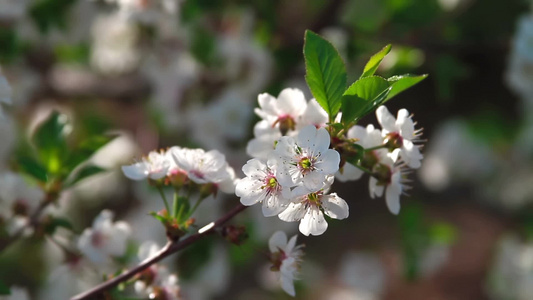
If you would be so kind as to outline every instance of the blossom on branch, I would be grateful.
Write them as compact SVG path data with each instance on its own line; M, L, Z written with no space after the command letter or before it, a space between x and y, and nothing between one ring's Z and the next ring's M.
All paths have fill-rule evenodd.
M276 177L277 175L277 166L270 161L266 163L258 159L251 159L243 166L242 170L247 177L240 180L237 184L235 191L236 195L239 197L242 204L248 206L258 203L262 203L262 207L263 215L267 217L273 216L278 214L286 208L288 204L288 200L283 195L283 188L279 183Z
M392 151L391 157L396 163L398 154L409 168L419 168L423 157L419 150L420 146L414 143L418 141L421 134L421 130L415 130L415 123L411 118L408 111L404 109L399 110L396 118L389 112L385 106L380 106L376 111L376 115L379 122L382 127L382 134L385 139L385 142Z
M125 254L127 246L127 241L132 231L126 222L121 221L112 223L113 213L108 210L103 210L94 220L91 228L85 229L78 240L78 248L88 259L94 263L99 264L105 263L109 260L109 256L119 257Z
M294 281L297 277L300 266L302 260L303 252L301 249L303 245L296 246L297 235L296 235L287 241L287 237L285 233L281 231L276 231L269 240L269 248L271 253L270 258L273 264L271 268L272 271L279 273L279 278L282 289L288 294L294 297L295 296Z
M133 180L143 180L149 178L155 180L161 179L165 177L170 167L170 162L165 154L159 152L153 151L148 154L148 157L143 157L141 161L127 166L122 166L122 170L125 176Z

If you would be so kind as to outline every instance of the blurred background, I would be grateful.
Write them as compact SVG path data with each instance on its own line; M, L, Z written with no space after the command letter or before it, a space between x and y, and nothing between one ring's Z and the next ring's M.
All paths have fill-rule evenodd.
M93 134L112 133L118 137L97 152L90 160L110 171L87 179L62 193L58 204L50 213L66 216L77 233L89 226L96 215L105 208L115 211L115 219L130 222L133 241L155 239L162 245L166 238L160 224L146 213L162 209L158 193L143 182L128 181L119 169L150 151L175 145L220 150L237 173L249 158L244 149L258 118L253 112L259 93L267 92L275 96L285 87L301 88L308 99L312 98L304 80L305 70L302 51L304 31L309 28L333 42L347 65L349 82L356 81L369 57L390 42L393 48L376 73L386 76L405 73L429 74L428 78L386 105L394 115L399 108L407 108L420 128L424 128L423 167L410 175L412 188L403 198L399 217L389 213L383 200L369 198L367 178L353 183L335 183L335 190L350 204L350 217L344 221L332 221L326 234L316 237L297 237L305 246L306 255L297 289L297 299L355 300L380 299L533 299L533 18L530 1L460 0L291 0L213 1L203 0L0 0L0 67L12 89L12 105L3 107L5 116L0 120L0 168L5 185L17 169L16 155L37 124L55 110L69 117L77 140ZM239 247L215 238L205 239L166 263L178 273L184 299L288 299L269 274L269 265L262 252L271 233L282 228L290 235L297 233L297 224L262 217L259 207L251 207L234 222L247 225L251 239ZM0 278L10 286L25 287L33 299L63 299L95 283L95 278L80 277L75 285L59 287L50 277L63 263L62 252L48 242L28 240L0 258ZM206 224L239 202L235 196L221 196L201 206L197 224ZM0 199L15 191L0 184ZM378 124L372 114L360 122ZM18 192L36 188L25 182Z

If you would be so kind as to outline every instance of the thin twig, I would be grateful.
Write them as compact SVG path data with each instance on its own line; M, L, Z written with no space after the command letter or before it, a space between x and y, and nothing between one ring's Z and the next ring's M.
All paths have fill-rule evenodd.
M90 299L117 285L122 282L127 280L155 263L172 254L182 249L187 247L205 236L213 233L215 229L219 227L231 219L247 207L241 204L239 204L225 215L214 222L212 226L205 230L201 230L197 233L192 235L181 241L169 242L157 253L152 257L142 262L134 268L127 271L118 276L111 279L87 291L72 297L71 300L77 300Z

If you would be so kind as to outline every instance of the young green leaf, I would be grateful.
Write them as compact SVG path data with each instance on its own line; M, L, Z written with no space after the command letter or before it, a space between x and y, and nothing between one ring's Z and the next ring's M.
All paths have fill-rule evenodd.
M394 76L387 79L391 85L392 89L388 95L386 101L397 95L407 89L415 85L426 78L427 78L428 74L420 75L416 75L404 74L406 75Z
M346 87L346 69L343 61L338 52L331 43L315 33L311 31L307 30L305 34L304 50L304 54L306 69L306 81L314 97L324 110L328 113L330 121L334 119L341 106L341 99Z
M54 111L50 115L44 122L40 124L33 135L32 140L41 161L45 166L48 172L54 174L58 173L68 152L67 147L66 138L69 133L71 128L68 122L67 116Z
M88 159L101 148L104 146L116 137L116 135L102 135L100 136L94 136L84 139L72 152L65 164L66 171L70 173L76 167Z
M43 166L36 160L32 156L22 154L17 157L17 164L21 171L26 174L34 178L40 182L44 183L48 181L48 176L46 168Z
M342 123L348 127L351 122L358 120L365 115L369 113L382 103L383 103L391 89L389 82L383 78L378 76L370 76L368 77L362 78L353 83L345 92L342 99Z
M379 66L384 57L389 53L391 49L391 45L389 44L377 53L372 56L365 66L363 73L360 78L368 77L374 75L375 72Z
M90 164L86 164L88 165L83 166L77 170L69 177L65 184L65 187L70 187L74 185L80 181L86 178L97 174L106 171L106 170L102 168L95 165Z

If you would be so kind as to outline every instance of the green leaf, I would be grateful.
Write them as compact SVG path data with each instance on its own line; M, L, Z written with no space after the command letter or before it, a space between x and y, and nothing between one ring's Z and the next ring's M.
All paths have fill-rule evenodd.
M0 281L0 295L11 295L10 289L9 286L8 286L2 281Z
M27 155L20 155L17 159L18 166L22 172L34 178L43 183L48 181L47 169L43 166L36 160L32 157Z
M44 164L49 173L56 174L60 171L64 160L68 152L67 148L66 137L70 132L71 128L68 122L67 116L54 111L50 115L36 130L33 136L32 140L40 159Z
M71 223L68 219L62 218L53 218L50 222L46 223L45 232L49 235L53 235L56 229L60 227L65 228L72 231L73 227Z
M391 84L392 88L385 101L387 101L405 90L415 85L426 78L427 78L427 74L422 75L418 75L404 74L406 75L394 76L387 79Z
M111 135L107 136L101 135L103 136L94 136L84 139L73 152L64 166L67 168L67 172L70 172L79 165L84 162L100 149L116 137L116 135Z
M306 71L306 81L314 97L324 110L328 113L330 121L334 119L341 106L341 99L346 87L346 68L338 52L331 43L311 31L307 30L305 33L304 52Z
M342 99L342 123L349 127L350 122L358 120L375 109L378 106L385 102L387 96L391 89L389 82L383 78L378 76L370 76L368 77L362 78L353 83L345 92Z
M363 73L360 78L368 77L374 75L375 72L379 66L384 57L389 53L391 49L391 45L389 44L377 53L372 56L365 66Z
M72 174L69 177L65 184L65 187L70 187L74 185L80 181L96 174L106 171L106 169L104 169L98 166L90 164L81 167Z

